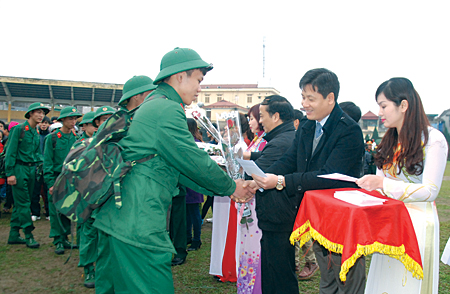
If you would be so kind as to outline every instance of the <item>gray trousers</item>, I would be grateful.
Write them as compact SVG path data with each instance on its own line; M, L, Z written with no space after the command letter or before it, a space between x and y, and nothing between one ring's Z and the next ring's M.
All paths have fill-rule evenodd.
M317 263L314 252L312 239L311 239L305 243L301 248L302 253L300 253L300 250L299 241L295 242L295 265L301 269L299 269L301 272L302 268L300 266L301 255L302 256L304 256L305 260L305 262L312 263Z
M356 262L354 266L350 268L349 272L347 274L346 282L342 282L339 277L339 273L341 268L341 259L342 255L331 252L315 241L313 246L316 258L321 272L320 289L320 294L364 294L366 280L365 267L365 256L360 257Z

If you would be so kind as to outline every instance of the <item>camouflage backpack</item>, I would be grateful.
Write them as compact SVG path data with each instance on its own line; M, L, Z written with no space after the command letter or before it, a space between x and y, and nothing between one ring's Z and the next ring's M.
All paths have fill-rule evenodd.
M62 172L56 179L53 190L53 201L57 210L73 221L81 223L85 222L91 215L93 210L104 204L114 194L116 206L119 210L122 205L120 189L122 179L129 170L137 163L143 162L154 157L154 154L135 161L124 161L121 154L122 149L118 142L126 136L134 114L136 109L131 112L121 109L115 113L106 121L103 129L91 138L81 141L76 142L67 156L63 165Z

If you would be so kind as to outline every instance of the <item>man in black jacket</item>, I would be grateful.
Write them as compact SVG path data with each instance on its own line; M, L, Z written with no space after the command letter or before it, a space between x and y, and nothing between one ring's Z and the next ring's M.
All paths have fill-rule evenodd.
M276 188L283 191L291 198L302 198L305 191L312 190L351 187L358 188L354 183L324 179L316 176L333 173L340 173L355 177L359 177L361 169L364 144L361 130L354 120L344 113L336 102L339 91L339 82L336 75L327 69L322 68L308 71L302 78L299 85L302 92L302 103L308 119L299 129L296 133L294 141L290 148L279 160L266 170L267 177L253 177L257 185L266 190ZM313 248L321 271L320 293L349 293L356 294L364 292L365 282L365 258L361 257L349 271L345 285L339 279L339 275L341 260L341 254L332 253L315 241ZM334 211L323 211L323 218Z
M286 194L286 190L280 191L274 189L256 193L256 209L258 220L258 227L262 230L261 247L261 280L263 293L299 293L297 278L295 272L295 253L294 248L289 241L300 201L300 197L290 197ZM267 143L261 152L252 152L250 158L264 171L280 158L291 146L295 136L295 130L293 121L294 115L294 109L287 99L281 96L274 95L266 97L260 106L260 120L266 133L264 137Z

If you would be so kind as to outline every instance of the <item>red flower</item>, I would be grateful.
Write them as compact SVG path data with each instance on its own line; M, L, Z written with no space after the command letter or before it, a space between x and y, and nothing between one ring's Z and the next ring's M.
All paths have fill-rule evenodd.
M234 125L232 120L230 118L228 121L227 119L227 124L229 129L231 129Z

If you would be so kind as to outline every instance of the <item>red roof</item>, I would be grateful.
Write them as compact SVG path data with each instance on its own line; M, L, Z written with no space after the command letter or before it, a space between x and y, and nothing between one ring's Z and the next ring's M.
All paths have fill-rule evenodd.
M237 108L240 109L247 110L247 109L243 107L233 103L225 100L222 100L212 104L206 105L203 107L204 109L219 108L229 108L233 109Z
M369 111L360 118L363 120L378 120L379 117L372 112L370 111Z
M252 88L258 88L258 84L209 84L200 85L202 89L233 89Z

